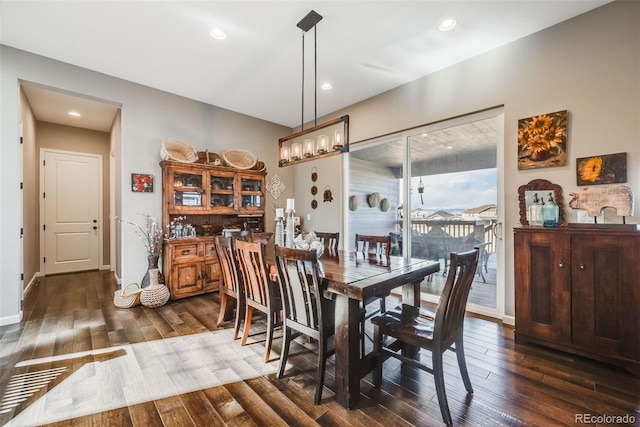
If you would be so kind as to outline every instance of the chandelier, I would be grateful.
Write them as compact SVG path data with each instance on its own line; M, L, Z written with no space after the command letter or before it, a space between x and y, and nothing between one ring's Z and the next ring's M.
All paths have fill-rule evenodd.
M322 16L312 10L296 24L302 31L302 70L301 131L279 139L278 149L279 167L287 166L319 158L348 152L348 131L349 117L348 115L317 125L317 24L322 20ZM304 130L304 119L305 69L304 65L305 35L312 27L314 31L314 126Z

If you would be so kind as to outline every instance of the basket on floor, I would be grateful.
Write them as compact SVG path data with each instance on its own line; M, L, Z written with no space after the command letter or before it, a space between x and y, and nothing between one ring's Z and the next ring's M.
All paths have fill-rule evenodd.
M150 308L154 308L159 307L163 305L169 300L170 294L169 289L164 285L156 284L143 288L140 297L140 302L145 306Z
M115 291L114 296L114 305L119 308L130 308L136 306L140 303L140 295L142 291L139 287L137 283L131 283L124 288L119 290Z
M165 139L162 144L160 153L163 160L171 160L186 163L192 163L198 161L198 153L193 146L183 141L176 139Z
M257 163L257 159L255 155L250 152L246 150L238 149L230 149L232 150L227 150L222 153L222 157L225 161L226 165L238 169L250 169L254 167Z

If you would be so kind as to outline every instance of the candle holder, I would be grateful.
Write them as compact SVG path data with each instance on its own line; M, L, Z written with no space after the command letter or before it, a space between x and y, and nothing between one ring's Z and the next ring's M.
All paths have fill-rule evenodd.
M295 210L287 210L286 213L285 237L285 243L286 247L291 248L295 248L295 241L294 243L295 235L294 214Z
M275 236L275 245L278 246L284 246L285 242L284 241L285 237L284 236L284 217L276 217Z

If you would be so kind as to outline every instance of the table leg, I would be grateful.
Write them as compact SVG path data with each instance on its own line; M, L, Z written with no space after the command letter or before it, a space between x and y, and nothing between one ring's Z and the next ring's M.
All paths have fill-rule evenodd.
M420 306L420 284L423 279L421 280L403 285L402 290L402 302L405 304L415 306ZM409 358L417 358L419 351L419 347L406 345L402 345L402 355Z
M357 403L359 399L360 389L360 349L359 334L360 304L358 300L351 299L343 295L338 295L336 299L336 321L335 342L336 350L335 354L336 366L336 400L343 406L347 408L353 408Z

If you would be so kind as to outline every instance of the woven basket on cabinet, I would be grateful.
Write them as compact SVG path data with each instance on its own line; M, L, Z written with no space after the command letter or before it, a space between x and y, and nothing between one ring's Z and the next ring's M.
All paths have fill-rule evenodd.
M246 150L238 149L230 149L232 150L227 150L222 153L222 157L227 165L234 168L239 169L250 169L254 167L257 163L257 159L255 155L250 152Z
M186 163L192 163L198 161L198 153L193 146L183 141L176 139L165 139L162 144L160 153L163 160L171 160Z

